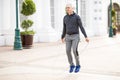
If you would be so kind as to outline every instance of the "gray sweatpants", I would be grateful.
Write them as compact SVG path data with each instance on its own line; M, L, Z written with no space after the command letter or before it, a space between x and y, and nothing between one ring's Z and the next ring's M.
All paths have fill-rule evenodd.
M79 55L77 50L80 39L79 34L75 34L71 35L66 34L65 40L66 42L66 51L68 59L70 65L74 65L73 60L72 54L71 53L71 49L73 49L74 57L75 57L76 65L79 65Z

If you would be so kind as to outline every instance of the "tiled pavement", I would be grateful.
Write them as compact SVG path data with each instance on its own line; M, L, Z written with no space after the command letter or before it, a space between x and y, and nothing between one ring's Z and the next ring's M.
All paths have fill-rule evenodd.
M66 55L65 50L65 44L63 44L59 41L60 42L50 43L36 43L32 49L26 49L18 51L14 51L13 48L14 47L0 47L0 80L120 80L120 35L116 36L118 37L113 38L109 38L106 36L98 37L94 37L90 38L90 42L88 45L83 39L79 45L79 50L81 66L82 66L80 73L74 74L76 73L69 74L68 71L68 64Z

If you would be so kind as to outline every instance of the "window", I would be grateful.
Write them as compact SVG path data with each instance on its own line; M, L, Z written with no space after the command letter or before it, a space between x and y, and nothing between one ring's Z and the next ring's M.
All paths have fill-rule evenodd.
M99 0L99 4L102 4L101 0L100 2Z
M94 20L97 20L97 17L94 17Z
M97 4L97 1L94 1L94 4Z
M86 0L81 0L81 16L82 22L84 27L86 27Z
M55 23L54 19L55 21L54 10L54 0L50 0L50 10L51 14L50 12L51 16L51 25L54 29L55 27Z
M99 16L99 20L102 20L101 16L100 18Z
M102 12L101 8L100 10L99 8L99 12Z
M118 11L117 14L117 22L119 26L120 24L120 11Z
M94 12L97 12L97 9L95 9Z

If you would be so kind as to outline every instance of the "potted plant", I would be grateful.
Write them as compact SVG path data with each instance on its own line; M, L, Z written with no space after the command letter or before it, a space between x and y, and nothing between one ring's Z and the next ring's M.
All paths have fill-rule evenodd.
M33 41L33 37L35 33L35 31L33 30L31 30L31 28L34 22L33 21L29 19L26 19L22 21L21 26L21 27L24 31L21 32L21 39L23 48L27 48L27 49L32 47ZM24 0L23 4L22 2L22 6L21 15L22 13L25 17L29 18L28 17L36 12L36 8L35 3L31 0Z
M116 18L116 13L114 9L112 9L112 25L113 31L113 35L116 36L117 31Z
M30 28L33 24L33 21L28 19L29 20L24 20L21 25L21 26L24 31L21 32L21 36L22 44L23 48L31 48L33 43L33 35L36 33L32 30L30 30Z

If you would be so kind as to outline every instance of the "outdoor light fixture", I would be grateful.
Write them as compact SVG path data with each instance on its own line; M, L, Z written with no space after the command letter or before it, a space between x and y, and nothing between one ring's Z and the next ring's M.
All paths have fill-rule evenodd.
M110 26L109 33L109 37L113 37L113 33L112 24L112 0L110 0Z
M78 15L78 0L76 0L76 12Z
M14 46L14 50L22 50L22 45L20 33L19 26L19 0L16 0L16 23L15 36Z

